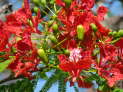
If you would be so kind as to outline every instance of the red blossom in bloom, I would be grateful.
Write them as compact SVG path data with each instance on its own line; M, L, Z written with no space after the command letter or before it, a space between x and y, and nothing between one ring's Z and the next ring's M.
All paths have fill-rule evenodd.
M4 24L0 19L0 51L4 51L6 48L7 43L8 45L8 41L9 33L3 30L3 26Z
M91 10L89 9L93 8L94 4L95 4L95 0L81 0L79 2L81 1L82 5L82 9L87 10Z
M24 7L20 9L19 10L14 12L11 14L6 16L6 22L4 24L4 30L14 34L19 35L24 32L22 31L26 29L26 28L31 30L27 30L31 32L35 32L39 33L39 31L37 27L38 27L38 23L39 23L43 20L40 19L41 15L40 14L40 10L37 15L38 16L32 16L31 10L30 9L28 0L24 0Z
M19 40L16 45L17 49L21 51L31 50L32 48L31 35L32 34L28 33L25 32L22 36L22 40Z
M33 48L31 52L32 53L27 52L21 53L23 52L17 52L15 56L16 56L16 60L11 63L8 68L12 70L15 74L15 77L17 77L21 75L22 75L31 79L32 77L32 72L38 70L37 66L40 60L37 58L38 53L37 55L37 50Z
M122 80L123 80L123 72L121 68L122 68L122 62L123 64L122 60L120 60L118 59L123 57L120 55L118 55L122 53L119 53L119 48L116 47L116 46L109 44L101 44L100 42L99 46L100 50L100 63L97 68L98 70L98 74L102 77L106 79L109 86L112 87L116 84L117 81Z
M7 43L8 45L8 37L5 33L1 33L0 31L0 51L4 51L6 48Z
M61 46L62 48L71 49L78 47L77 46L76 40L71 38L69 35L70 34L67 34L63 35L65 34L59 36L59 40L63 41L64 40L65 40L62 44ZM66 41L65 39L66 36Z
M122 74L118 68L107 69L107 71L105 68L105 71L103 67L102 70L101 68L99 75L100 73L102 77L106 79L109 86L112 87L116 84L117 81L122 80L123 80L123 72ZM107 66L107 68L108 68L108 67Z
M108 11L108 9L106 7L102 6L100 6L97 11L97 14L98 20L104 20L104 17Z
M116 42L115 45L116 46L122 49L123 47L123 43L122 45L123 41L123 38L122 38Z
M60 62L59 66L63 71L68 72L69 72L71 77L72 77L72 81L70 82L75 82L77 79L78 78L82 79L80 75L80 72L84 69L89 69L91 65L92 61L91 57L89 56L91 55L84 55L86 56L83 55L82 57L81 53L81 49L76 48L72 50L71 50L69 58L64 55L58 55L59 60Z

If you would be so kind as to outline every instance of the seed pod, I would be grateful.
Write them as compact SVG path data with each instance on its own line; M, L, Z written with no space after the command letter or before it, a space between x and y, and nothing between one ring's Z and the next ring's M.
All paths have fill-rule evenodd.
M44 63L48 63L48 58L44 50L44 49L41 48L40 50L39 48L37 52L38 54L41 58L42 60L43 58Z
M78 25L77 28L77 36L79 40L83 40L84 36L84 31L85 33L84 27L82 25Z
M91 23L90 25L93 31L96 32L97 30L97 26L95 24Z
M68 8L71 4L72 0L63 0L67 6Z
M59 30L58 29L58 25L57 24L53 24L52 29L55 31Z
M57 38L53 35L50 35L49 38L53 43L57 43L58 42Z

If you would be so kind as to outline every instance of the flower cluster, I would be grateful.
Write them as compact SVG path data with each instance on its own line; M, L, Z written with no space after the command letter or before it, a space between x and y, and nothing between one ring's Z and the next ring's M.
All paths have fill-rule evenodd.
M123 46L122 44L123 40L122 36L123 36L121 31L114 35L114 32L107 28L102 25L101 21L103 21L105 16L108 11L107 7L102 6L98 7L97 11L95 14L92 10L95 4L95 0L56 0L56 4L58 5L58 10L56 10L56 14L52 16L50 14L48 22L45 18L41 17L41 13L39 8L33 12L30 8L28 0L24 0L24 4L23 7L9 15L6 16L6 21L0 21L0 52L6 52L0 56L0 58L4 58L4 60L9 59L9 56L15 56L15 59L9 64L7 68L14 72L16 77L23 75L32 79L33 77L32 72L40 70L39 64L43 64L47 67L52 67L59 66L56 68L68 73L68 77L65 79L70 81L70 85L73 86L76 81L79 87L84 87L88 88L92 86L92 81L87 81L90 75L94 75L96 73L100 78L105 79L106 83L109 87L114 87L117 81L123 80L123 51L122 53ZM56 58L52 65L51 60L50 54L52 54L51 50L55 52ZM32 40L32 35L39 35L35 37L35 41ZM39 29L39 24L44 27L41 29ZM1 63L6 61L0 61ZM103 90L98 89L102 92Z

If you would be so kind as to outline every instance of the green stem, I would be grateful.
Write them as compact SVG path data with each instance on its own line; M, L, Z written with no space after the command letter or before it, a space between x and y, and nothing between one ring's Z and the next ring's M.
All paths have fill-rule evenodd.
M55 48L60 45L65 41L68 39L66 38L54 46L52 47Z
M47 5L46 7L52 14L56 16L56 15Z

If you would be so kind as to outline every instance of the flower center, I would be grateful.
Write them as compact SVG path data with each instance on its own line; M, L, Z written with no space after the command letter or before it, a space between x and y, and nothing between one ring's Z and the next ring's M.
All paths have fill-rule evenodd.
M81 53L81 49L80 48L76 48L70 51L69 61L70 60L72 62L78 62L82 57Z

